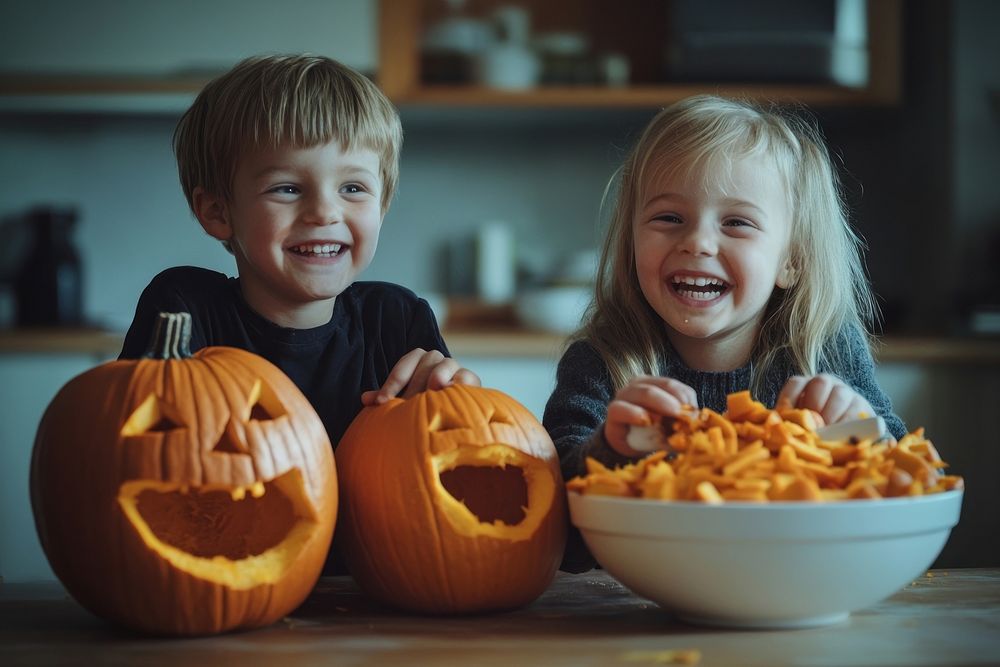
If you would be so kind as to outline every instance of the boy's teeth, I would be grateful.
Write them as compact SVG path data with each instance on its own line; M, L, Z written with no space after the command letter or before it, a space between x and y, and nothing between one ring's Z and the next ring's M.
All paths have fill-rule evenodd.
M342 248L342 244L314 244L310 245L301 245L294 248L295 251L301 254L310 254L323 255L338 254Z

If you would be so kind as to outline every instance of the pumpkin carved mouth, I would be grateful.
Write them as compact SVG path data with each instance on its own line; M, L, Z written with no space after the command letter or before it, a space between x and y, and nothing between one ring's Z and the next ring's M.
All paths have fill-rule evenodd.
M269 481L258 481L248 486L232 486L217 484L198 486L153 480L130 480L120 487L118 501L128 519L146 545L178 568L199 577L242 589L276 581L282 577L310 538L317 520L307 496L301 471L294 469Z
M460 446L432 457L431 461L437 472L436 479L440 486L437 501L456 530L466 535L485 535L512 541L522 541L532 536L554 500L555 488L550 471L544 462L506 444Z

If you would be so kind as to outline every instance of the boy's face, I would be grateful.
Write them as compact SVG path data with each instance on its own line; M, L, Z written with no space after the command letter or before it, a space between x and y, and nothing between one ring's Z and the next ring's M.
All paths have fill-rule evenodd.
M382 217L380 206L382 188L379 155L363 147L344 152L337 141L308 148L282 147L257 151L242 157L234 178L232 200L224 204L224 223L221 227L205 228L215 237L228 241L236 258L243 295L257 312L282 325L303 327L316 326L328 320L335 300L371 262L376 248Z
M783 179L774 164L760 157L733 158L729 173L705 175L689 169L677 169L674 176L654 175L643 191L633 229L637 277L646 300L666 324L668 336L680 353L699 341L711 341L749 352L769 299L775 287L790 287L793 275L788 261L791 215Z

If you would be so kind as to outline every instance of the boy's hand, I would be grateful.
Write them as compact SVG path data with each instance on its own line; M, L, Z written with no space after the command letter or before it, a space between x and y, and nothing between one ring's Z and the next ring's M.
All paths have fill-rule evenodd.
M648 453L634 450L627 442L627 436L631 425L646 426L663 417L678 417L686 406L697 407L697 395L694 389L687 385L674 379L650 376L640 376L633 379L617 393L609 404L606 421L603 427L605 439L614 450L623 455L634 458Z
M446 357L438 350L426 351L420 348L416 348L405 355L399 360L380 389L363 392L361 399L364 407L382 404L402 393L402 398L408 398L422 391L441 389L453 384L481 386L480 378L470 370L463 368L453 359Z
M792 407L810 409L820 414L827 425L859 418L862 412L874 417L875 412L867 400L836 376L828 374L819 374L814 376L792 376L785 384L778 397L778 404L787 401Z

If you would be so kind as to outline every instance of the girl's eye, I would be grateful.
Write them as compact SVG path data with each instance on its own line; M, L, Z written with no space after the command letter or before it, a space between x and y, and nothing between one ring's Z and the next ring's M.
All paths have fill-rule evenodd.
M341 191L347 194L358 194L362 193L366 191L364 187L359 184L355 183L344 185L341 189Z
M280 185L271 188L269 192L280 194L299 194L300 192L299 188L293 185Z
M724 225L731 227L751 227L753 226L751 222L747 220L739 218L732 218L725 220Z
M678 224L682 222L681 218L674 214L662 214L654 217L653 220L668 223L674 224Z

